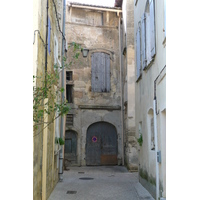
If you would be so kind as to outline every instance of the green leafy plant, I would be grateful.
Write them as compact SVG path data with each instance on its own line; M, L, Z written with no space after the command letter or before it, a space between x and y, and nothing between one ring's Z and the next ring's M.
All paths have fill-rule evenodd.
M140 132L140 136L137 140L137 142L138 142L141 147L143 143L143 138L141 133Z
M56 138L55 141L56 144L64 145L65 143L65 141L61 138Z
M71 59L68 64L65 57L63 58L64 64L64 66L59 67L58 65L54 65L54 71L53 69L45 71L44 75L40 76L33 76L33 84L34 82L33 91L33 126L34 130L37 130L40 125L42 125L40 130L37 134L41 133L43 129L53 123L55 119L66 114L67 114L70 109L70 108L67 101L63 99L62 98L62 93L65 93L65 88L61 87L60 86L60 79L62 70L67 69L69 69L72 64L74 60L77 60L81 51L81 46L75 43L73 43L68 47L71 48L72 46L72 54ZM47 115L47 116L45 120L44 116Z

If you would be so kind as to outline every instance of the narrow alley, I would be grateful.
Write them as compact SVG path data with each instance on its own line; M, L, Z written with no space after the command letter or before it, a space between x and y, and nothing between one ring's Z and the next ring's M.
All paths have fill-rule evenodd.
M153 200L152 196L149 193L138 181L138 172L134 172L132 173L128 171L125 167L121 166L99 166L95 167L69 167L67 171L64 171L63 176L63 181L58 183L53 191L50 196L48 200L65 200L63 199L71 200L120 200L124 199L125 200L137 200L146 199Z

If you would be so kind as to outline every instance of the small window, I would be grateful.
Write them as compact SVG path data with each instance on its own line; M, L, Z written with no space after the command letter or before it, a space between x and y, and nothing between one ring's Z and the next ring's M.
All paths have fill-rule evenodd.
M154 132L154 118L152 117L150 122L151 124L151 150L155 150L155 145Z
M69 103L73 103L73 97L72 99L73 93L73 85L68 85L67 83L66 88L66 99L68 102Z
M67 71L66 74L66 81L71 81L72 79L72 71Z
M72 71L66 71L66 99L68 102L69 103L73 103L73 75Z
M147 126L148 130L148 134L149 134L151 139L150 142L151 142L150 145L151 150L155 150L155 145L154 130L154 121L153 110L151 107L148 112L148 118L147 122L148 122Z
M73 126L73 114L67 114L66 119L66 126Z

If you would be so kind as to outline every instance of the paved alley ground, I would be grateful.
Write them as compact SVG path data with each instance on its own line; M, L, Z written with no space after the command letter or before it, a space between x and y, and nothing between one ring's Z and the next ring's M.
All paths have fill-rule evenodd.
M64 171L63 178L63 182L58 182L54 190L50 196L48 200L108 200L140 200L145 199L154 200L147 190L138 182L138 173L136 172L132 173L128 172L126 168L122 166L100 166L96 167L70 167L68 171Z

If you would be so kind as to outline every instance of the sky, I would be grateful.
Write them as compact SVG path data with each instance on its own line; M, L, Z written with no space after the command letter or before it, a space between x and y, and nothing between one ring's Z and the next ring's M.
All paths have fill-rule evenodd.
M101 1L97 0L66 0L66 3L68 1L80 3L85 4L97 5L102 6L114 7L115 0L99 0Z

